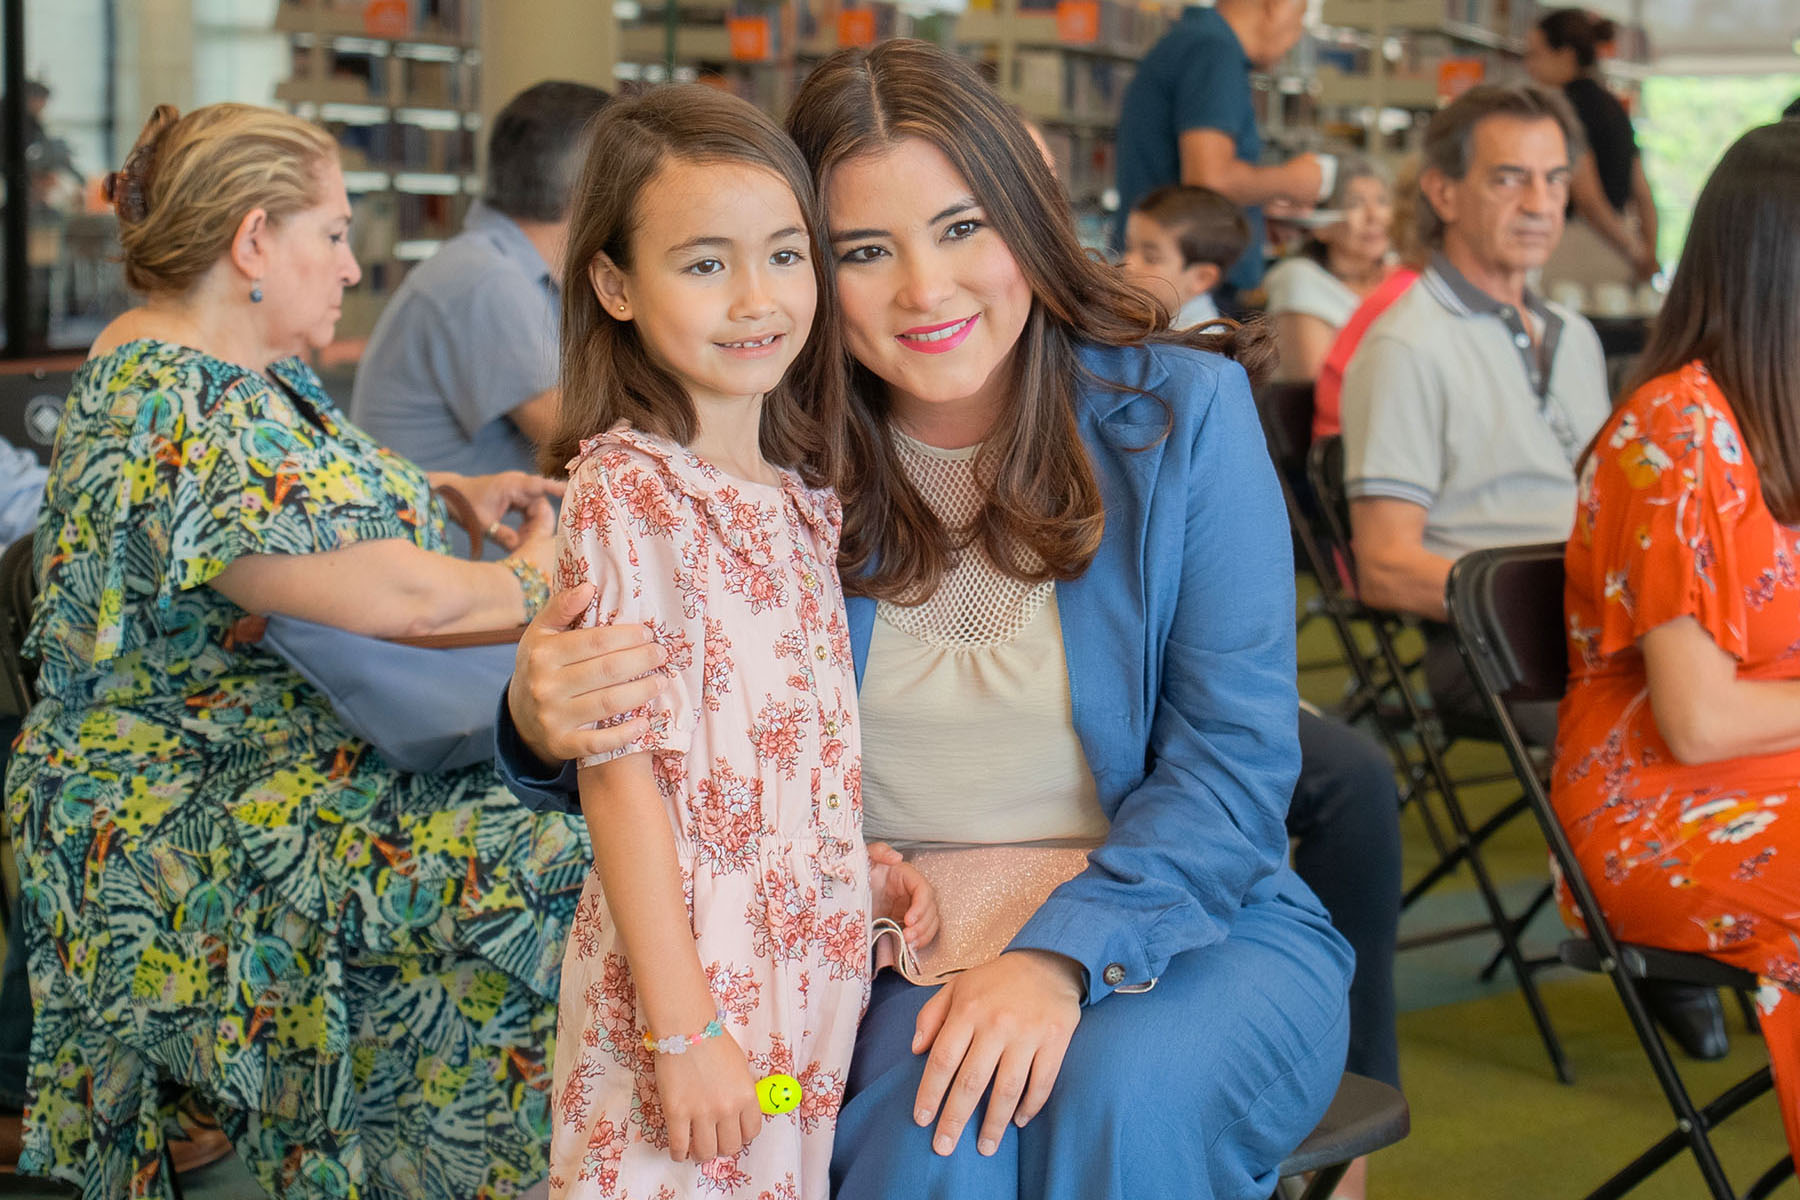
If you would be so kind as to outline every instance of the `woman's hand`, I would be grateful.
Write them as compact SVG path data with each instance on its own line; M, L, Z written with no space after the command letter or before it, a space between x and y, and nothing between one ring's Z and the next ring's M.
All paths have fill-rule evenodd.
M1009 1120L1022 1127L1040 1111L1047 1100L1080 1017L1081 967L1073 960L1047 951L1008 951L997 958L954 977L920 1010L912 1052L931 1051L915 1102L915 1120L920 1126L930 1124L943 1104L932 1149L941 1156L951 1154L971 1113L992 1084L986 1117L978 1135L978 1151L987 1156L995 1152Z
M866 846L870 860L871 919L889 918L901 923L906 943L915 951L930 945L939 932L940 918L935 889L917 868L886 843L874 842Z
M547 766L618 749L646 730L649 722L642 717L601 728L593 727L644 706L667 686L669 677L659 670L667 655L642 624L574 628L594 596L592 583L553 595L522 635L506 700L521 741Z
M518 543L509 551L508 558L521 559L532 564L548 578L553 578L557 555L557 537L554 528L547 531L536 531L525 537L515 534Z
M561 497L566 489L565 483L520 471L508 471L490 475L464 476L446 473L431 475L431 485L443 495L455 518L471 530L494 540L509 552L516 551L527 540L555 532L556 518L548 497ZM523 515L517 530L503 523L515 511Z
M674 1161L706 1162L714 1158L735 1156L759 1132L763 1118L746 1057L730 1033L691 1044L684 1053L656 1055L656 1081L669 1141L669 1152Z

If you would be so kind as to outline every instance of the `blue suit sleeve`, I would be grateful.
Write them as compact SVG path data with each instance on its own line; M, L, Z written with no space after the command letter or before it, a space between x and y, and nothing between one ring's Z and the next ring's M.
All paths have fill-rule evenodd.
M1174 955L1223 941L1253 887L1286 864L1285 816L1299 768L1292 559L1285 514L1244 374L1235 366L1194 376L1190 394L1164 397L1203 412L1185 465L1172 447L1160 469L1186 475L1158 482L1159 500L1185 504L1185 533L1180 561L1149 556L1145 570L1180 572L1173 617L1161 644L1160 675L1146 690L1155 697L1146 753L1146 776L1120 801L1106 842L1090 855L1089 868L1051 894L1010 946L1062 952L1085 965L1089 1004L1121 986L1141 988L1161 975ZM1213 396L1199 395L1210 377Z
M506 693L503 689L498 704L495 765L502 782L525 807L540 812L581 812L576 769L574 762L564 762L559 772L543 775L541 765L519 737L510 712Z

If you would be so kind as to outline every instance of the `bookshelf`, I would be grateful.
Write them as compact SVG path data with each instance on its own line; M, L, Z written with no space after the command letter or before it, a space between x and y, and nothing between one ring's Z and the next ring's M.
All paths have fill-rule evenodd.
M1167 29L1177 9L1103 0L974 0L956 23L953 41L959 50L982 63L1004 97L1042 128L1086 237L1103 237L1104 204L1114 182L1116 132L1123 95L1142 56Z
M619 20L616 78L621 85L662 82L670 78L671 50L676 81L702 79L732 91L780 120L802 81L815 63L839 49L897 36L919 36L934 40L935 19L916 16L887 1L845 4L837 0L759 3L751 0L674 0L673 21L667 6L626 0L613 6Z
M1401 153L1415 149L1429 114L1471 85L1524 77L1520 64L1527 34L1540 15L1538 0L1323 0L1315 48L1318 59L1311 94L1319 126L1359 134L1362 147L1378 154ZM1614 89L1630 97L1649 49L1641 26L1622 30L1614 58L1603 59L1603 74Z
M276 98L298 115L320 122L337 136L355 218L351 233L364 280L345 295L340 338L365 337L410 266L432 254L441 242L458 231L470 199L478 193L477 144L480 126L478 0L415 0L411 3L367 3L362 0L281 0L274 27L288 37L292 74L276 87Z

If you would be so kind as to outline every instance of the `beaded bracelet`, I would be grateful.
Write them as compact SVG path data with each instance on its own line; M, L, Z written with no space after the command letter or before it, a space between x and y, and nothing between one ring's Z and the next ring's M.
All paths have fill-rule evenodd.
M686 1052L689 1047L707 1039L721 1036L724 1032L724 1013L720 1009L714 1019L701 1032L686 1036L676 1035L656 1040L647 1028L642 1035L645 1051L678 1055Z
M525 559L513 555L499 560L517 579L522 592L527 622L532 619L547 602L549 597L549 585L544 572L534 564Z

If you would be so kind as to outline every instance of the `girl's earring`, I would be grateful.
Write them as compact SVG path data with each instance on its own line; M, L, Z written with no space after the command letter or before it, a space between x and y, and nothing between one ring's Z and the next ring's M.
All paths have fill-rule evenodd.
M249 294L249 298L252 303L261 303L264 297L260 281L254 281Z
M622 303L617 306L620 313L625 313L629 307L626 304Z

